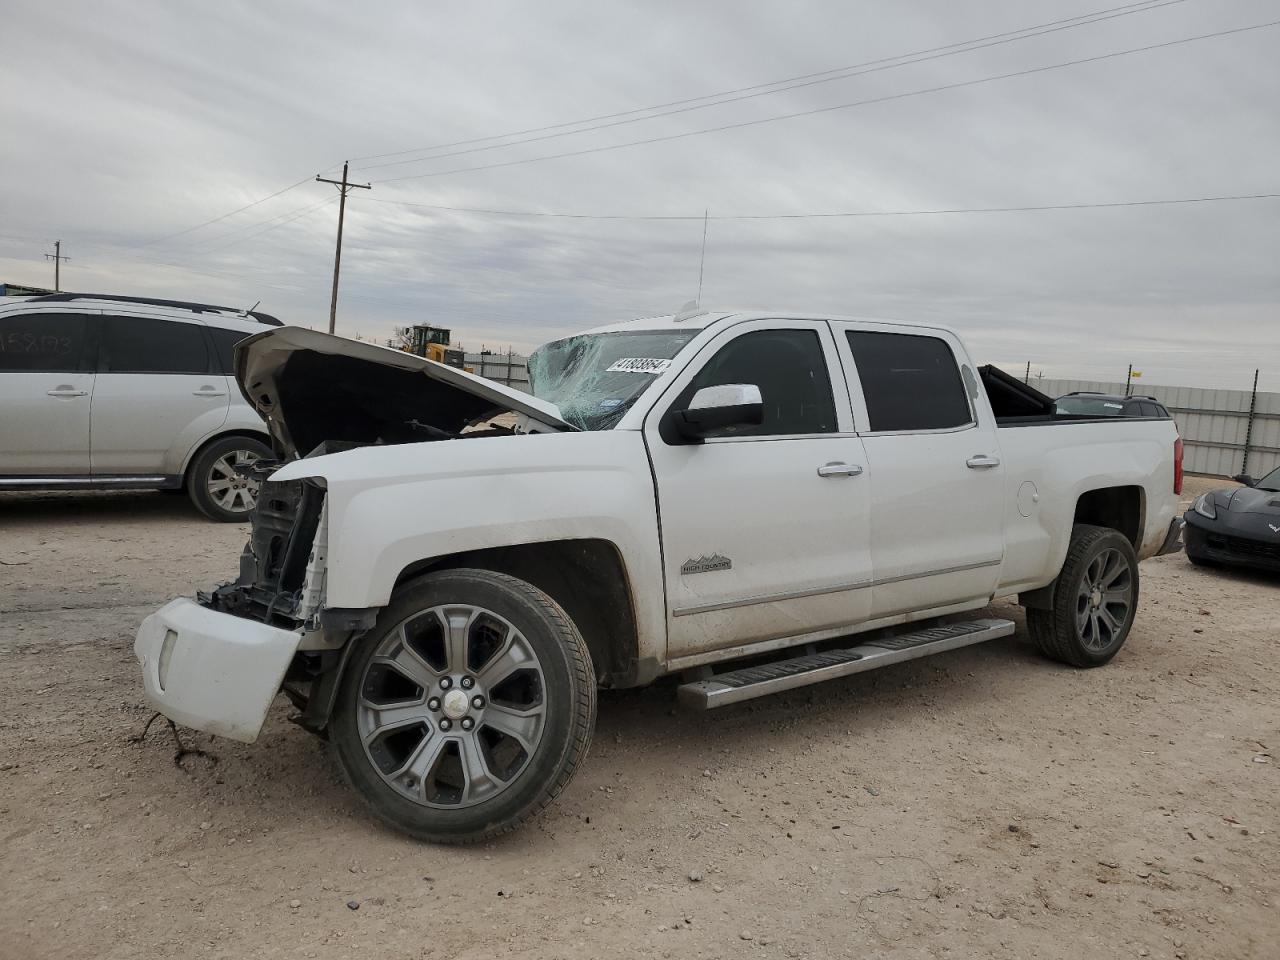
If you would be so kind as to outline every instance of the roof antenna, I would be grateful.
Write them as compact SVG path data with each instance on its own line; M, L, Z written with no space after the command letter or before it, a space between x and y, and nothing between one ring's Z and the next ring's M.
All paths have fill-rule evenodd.
M247 316L252 314L252 312L261 304L261 299L252 306L243 312L243 315Z
M704 226L700 262L698 292L694 303L700 303L702 295L707 233L707 229L709 217L709 208L704 208Z

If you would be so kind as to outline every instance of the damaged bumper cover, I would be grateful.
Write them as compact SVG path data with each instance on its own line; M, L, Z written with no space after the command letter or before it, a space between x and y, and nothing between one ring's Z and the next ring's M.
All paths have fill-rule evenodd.
M184 726L248 743L255 741L302 639L302 631L284 629L210 609L186 598L174 600L144 620L138 631L134 650L140 664L147 698L159 713Z

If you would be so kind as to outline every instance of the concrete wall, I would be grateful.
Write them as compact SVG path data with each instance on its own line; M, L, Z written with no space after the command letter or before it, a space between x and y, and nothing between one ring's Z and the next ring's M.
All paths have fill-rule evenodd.
M1244 461L1246 433L1249 429L1250 390L1221 390L1155 385L1134 381L1131 393L1156 397L1173 415L1185 445L1184 462L1187 472L1229 476L1242 472ZM1257 393L1249 447L1247 472L1257 478L1280 466L1280 393ZM1091 391L1124 394L1124 384L1093 381L1033 379L1031 385L1054 398L1072 391Z

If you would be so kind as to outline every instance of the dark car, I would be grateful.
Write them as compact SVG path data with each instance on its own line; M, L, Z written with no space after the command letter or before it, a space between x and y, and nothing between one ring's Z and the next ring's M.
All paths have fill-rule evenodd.
M1246 486L1212 490L1196 499L1184 515L1186 523L1184 532L1185 548L1188 558L1198 565L1231 564L1280 573L1280 467L1258 481L1243 474L1234 478Z
M1078 391L1066 394L1055 401L1055 413L1076 416L1100 417L1105 416L1127 417L1170 418L1170 412L1152 396L1130 396Z

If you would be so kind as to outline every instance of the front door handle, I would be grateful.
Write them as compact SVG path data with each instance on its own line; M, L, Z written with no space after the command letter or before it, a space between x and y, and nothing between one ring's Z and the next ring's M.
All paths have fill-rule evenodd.
M822 477L849 477L861 475L864 469L859 465L840 462L830 462L817 468L817 476Z
M47 392L47 395L54 397L82 397L88 395L88 391L76 389L70 385L61 385Z
M981 454L970 457L965 463L971 469L988 469L996 467L1000 465L1000 461L997 457Z
M209 386L205 386L194 392L192 396L213 398L225 396L225 391L220 391L213 387Z

